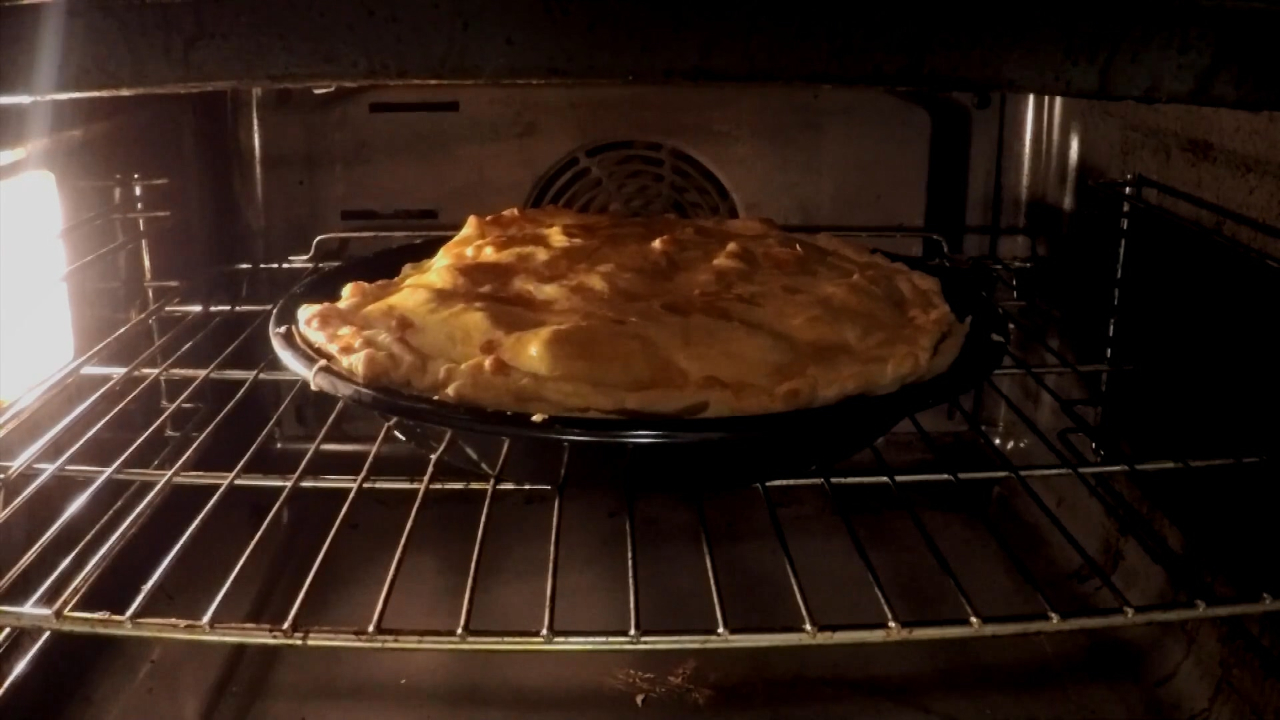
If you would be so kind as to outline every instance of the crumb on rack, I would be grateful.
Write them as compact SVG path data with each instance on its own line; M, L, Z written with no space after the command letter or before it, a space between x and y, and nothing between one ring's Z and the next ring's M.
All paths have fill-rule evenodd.
M539 423L545 421L549 416L543 413L538 413L531 416L532 422Z

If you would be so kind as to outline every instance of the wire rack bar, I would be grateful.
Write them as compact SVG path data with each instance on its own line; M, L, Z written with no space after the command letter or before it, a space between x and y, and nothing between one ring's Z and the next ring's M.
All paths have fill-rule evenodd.
M186 314L206 312L217 314L253 314L270 312L274 306L270 304L202 303L176 303L165 307L164 312L170 314Z
M106 565L153 511L170 486L173 476L191 461L212 436L212 432L227 419L247 394L253 384L247 381L238 394L227 403L205 430L187 449L159 483L152 485L150 493L137 505L101 547L81 572L53 605L53 611L57 614L67 609L74 600L98 575ZM242 335L230 344L214 363L215 367L231 355L258 327L254 323ZM139 438L138 443L144 442L174 409L170 408ZM179 403L194 393L202 384L198 379L179 396ZM91 491L85 491L86 500Z
M1209 591L1203 574L1188 567L1199 558L1194 550L1186 554L1178 554L1130 502L1105 479L1089 480L1048 440L1044 432L990 379L987 384L1005 400L1006 404L1058 459L1120 524L1122 530L1130 532L1151 557L1160 559L1168 572L1176 574L1182 582L1197 588L1195 592L1205 594ZM1046 395L1055 402L1065 417L1074 424L1074 429L1111 456L1120 458L1120 464L1125 471L1133 472L1136 467L1119 448L1115 440L1087 421L1075 409L1075 404L1065 398L1042 378L1033 375L1029 378ZM1041 347L1062 363L1069 363L1066 357L1050 343L1042 330L1030 327L1027 322L1005 311L1005 316ZM1062 320L1062 315L1057 310L1038 300L1030 305L1051 320ZM1016 291L1016 282L991 269L999 282ZM1026 368L1029 364L1010 351L1007 356L1018 367ZM1181 458L1174 461L1179 467L1193 468L1193 461ZM1075 449L1070 443L1064 443L1067 448Z
M767 511L771 526L783 558L786 571L797 605L798 610L801 617L803 630L811 635L817 632L817 627L813 620L808 599L804 590L797 571L794 560L775 506L772 500L767 486L762 483L757 485L762 500Z
M1074 408L1074 403L1066 399L1042 378L1031 372L1028 376L1042 391L1057 404L1063 414L1089 439L1112 454L1123 457L1114 438L1097 436L1101 430L1083 418ZM1043 329L1033 326L1027 321L1010 312L1002 311L1003 316L1037 345L1056 359L1063 366L1075 368L1073 363L1049 341ZM1028 305L1046 316L1050 322L1063 320L1061 313L1037 299ZM1017 292L1016 282L995 271L995 267L1003 267L997 260L997 266L990 268L990 273L998 282ZM1031 365L1010 350L1006 355L1015 366L1024 370ZM1076 372L1085 382L1085 387L1092 391L1082 373ZM1124 463L1125 469L1132 469L1132 464ZM1188 466L1186 460L1179 460L1184 466Z
M370 451L372 443L366 440L348 439L346 440L335 440L322 443L318 450L321 454L365 455ZM310 441L306 439L288 439L283 435L273 441L270 446L271 450L283 452L295 451L304 451L310 447ZM387 456L398 456L410 454L416 455L421 454L420 448L404 443L393 443L384 446L382 452Z
M1280 259L1245 244L1223 232L1186 218L1158 204L1132 193L1125 193L1126 201L1137 207L1210 238L1273 268L1280 268ZM1253 219L1142 176L1137 176L1133 183L1120 188L1107 188L1122 191L1129 189L1138 190L1149 188L1217 215L1273 239L1280 239L1280 229Z
M63 281L85 267L89 267L98 260L104 257L112 256L116 253L130 248L141 242L145 238L139 237L133 237L119 240L105 247L98 250L68 266L56 277L56 281Z
M301 382L297 382L270 418L261 432L236 466L226 477L193 520L187 526L141 588L130 604L124 615L127 621L131 622L153 593L178 557L188 545L192 537L204 524L258 450L266 441L303 386Z
M1068 543L1090 570L1120 605L1125 614L1132 614L1134 610L1132 604L1111 579L1109 575L1097 562L1076 537L1053 511L1040 494L1017 468L984 427L978 422L977 418L960 404L952 402L952 406L965 418L979 435L982 441L1010 471L1036 506L1055 528L1064 540Z
M377 457L377 453L392 427L392 423L388 422L383 425L361 472L346 498L344 503L336 516L324 541L295 599L283 625L285 633L292 633L299 613L318 572L360 489Z
M510 444L510 439L504 439L502 449L497 464L490 477L479 520L477 532L470 563L462 607L456 633L460 638L469 634L469 627L476 584L477 574L484 544L492 498L501 471L505 464Z
M979 518L990 537L995 541L1002 552L1010 561L1020 578L1033 592L1045 610L1050 621L1055 622L1061 617L1052 604L1045 595L1038 582L1018 554L1014 552L1004 534L998 531L986 512L975 505L973 513ZM915 415L911 415L909 420L924 445L935 459L943 460L943 453ZM955 473L948 472L948 479L957 486L963 485Z
M172 368L162 371L154 367L145 367L132 369L119 366L89 365L80 369L80 375L95 377L112 377L125 374L143 377L159 373L164 379L195 379L205 371L201 368ZM997 376L1012 375L1021 375L1032 373L1050 375L1069 374L1077 372L1092 373L1102 373L1122 371L1131 368L1110 366L1099 363L1072 366L1056 365L1042 365L1026 367L1008 367L998 368L992 373ZM210 377L215 380L242 381L249 378L253 371L248 369L232 369L217 369ZM260 380L286 382L297 379L297 375L285 370L266 370L258 376Z
M1150 189L1210 212L1237 224L1273 238L1280 239L1280 227L1266 223L1166 184L1152 178L1140 174L1134 176L1129 184L1139 189Z
M1113 511L1119 516L1138 519L1129 521L1141 528L1140 535L1135 536L1148 552L1152 552L1173 559L1176 567L1169 570L1183 573L1184 580L1190 574L1192 584L1203 585L1200 579L1191 571L1186 570L1187 558L1178 556L1148 523L1141 519L1141 513L1120 493L1109 483L1105 481L1094 483L1085 480L1080 473L1072 472L1087 488L1091 489L1109 512ZM1074 405L1041 378L1031 375L1031 379L1040 390L1057 404L1064 416L1074 424L1076 429L1098 447L1107 451L1108 456L1119 458L1121 467L1126 471L1133 472L1137 466L1119 449L1117 441L1106 435L1100 435L1100 429L1087 421L1075 410ZM1057 350L1050 347L1043 334L1039 334L1036 342L1061 358ZM1178 467L1194 468L1194 461L1184 458L1174 460ZM1023 421L1039 435L1044 435L1028 418ZM1009 352L1010 359L1016 364L1026 365L1024 361ZM1063 457L1058 455L1068 470L1075 470ZM1056 315L1056 311L1041 305L1043 312ZM1010 402L1010 407L1018 413L1022 412Z
M149 187L170 184L170 179L166 177L139 177L135 174L132 178L119 177L112 179L93 179L73 181L76 186L87 187L112 188L125 185Z
M108 481L112 476L145 442L149 436L166 421L176 408L169 408L109 467L94 479L89 486L72 500L51 527L32 545L28 551L0 580L0 593L8 588L23 570L31 563L78 512ZM10 505L0 512L0 523L12 517L54 473L47 471L26 487ZM89 440L93 431L89 431L63 459L67 458ZM112 412L113 416L134 396L132 395ZM157 487L164 484L163 478Z
M635 533L634 526L634 506L627 480L624 473L623 478L623 492L625 509L626 559L628 590L628 618L629 622L627 634L634 639L638 639L640 635L639 596Z
M65 632L232 643L296 646L398 649L471 649L475 650L560 649L572 650L685 649L704 647L762 647L874 643L899 641L973 638L1111 628L1277 612L1280 604L1267 597L1258 601L1199 606L1193 605L1139 607L1133 614L1114 612L1062 617L1057 623L1048 620L992 617L977 628L967 624L909 626L898 632L887 632L882 628L837 628L821 630L812 634L801 631L744 632L726 634L668 634L646 633L635 639L623 634L560 633L547 640L535 631L525 634L469 634L463 637L451 632L429 633L406 631L386 631L373 635L354 627L315 627L288 636L275 626L255 624L220 624L207 627L186 619L144 618L127 625L121 616L107 613L69 612L59 619L46 612L0 605L0 623Z
M561 510L565 481L569 464L570 446L567 442L564 446L559 478L556 482L550 533L548 565L541 637L548 639L554 634L553 626L554 620L556 587L559 553Z
M41 651L52 635L52 631L46 630L40 636L14 665L8 675L0 685L0 701L4 698L27 670L33 661Z
M139 484L135 484L125 492L84 537L73 550L68 553L59 564L47 577L38 589L32 592L22 607L27 608L36 608L39 603L43 602L56 582L75 562L82 552L94 542L98 535L128 504L144 487ZM20 631L13 627L5 627L0 632L0 654L4 651ZM16 670L11 676L17 674Z
M76 379L78 373L90 363L125 337L134 329L144 325L161 313L175 297L171 296L157 302L79 358L53 373L45 380L13 400L0 415L0 438L2 438L50 399ZM120 375L129 374L129 368L121 368Z
M167 440L165 448L161 451L152 464L152 468L161 468L169 466L173 457L183 450L187 441L197 441L201 433L201 429L206 428L210 420L214 418L219 409L215 404L185 403L178 406L179 410L190 409L195 411L194 415L182 428L175 430L165 429L162 434ZM172 478L168 481L172 484Z
M884 470L888 483L901 506L906 512L935 562L944 573L967 614L968 622L975 627L981 625L982 621L969 595L936 540L911 503L901 492L888 464L881 451L873 445L870 450L878 465Z
M122 203L116 202L89 213L63 226L59 231L57 235L60 239L67 240L87 229L107 221L128 219L169 217L171 213L163 210L151 211L121 211Z
M57 567L28 598L23 607L32 608L44 601L64 572L71 568L79 556L95 541L98 536L112 521L117 514L124 510L145 487L144 483L135 483L126 490L71 551L65 555ZM8 690L15 685L41 651L52 635L52 630L45 630L19 661L15 663L0 688L0 702ZM0 632L0 654L1 656L21 631L13 627L4 627ZM71 603L77 602L88 588L82 587L71 595ZM157 459L156 466L162 461Z
M1072 466L1019 467L1018 472L1028 478L1047 478L1069 476L1077 472L1088 475L1128 472L1157 472L1188 467L1196 469L1260 464L1268 458L1252 457L1145 461L1131 464L1105 463ZM952 480L973 481L1013 479L1013 472L1005 469L998 470L903 473L895 476L898 483L931 482ZM888 478L879 472L828 477L792 478L767 481L769 487L810 486L828 482L836 486L886 483ZM421 478L409 476L373 475L365 483L365 489L375 490L417 491L422 485ZM336 475L316 474L299 481L298 487L309 489L349 490L355 479L355 475ZM289 483L291 475L243 473L235 478L234 485L246 487L283 487ZM180 485L220 486L227 478L227 472L187 471L176 475L173 482ZM430 490L487 490L488 481L448 480L442 479L430 482ZM158 482L165 472L145 469L123 469L113 475L117 480ZM105 470L102 466L67 465L56 472L60 476L79 479L93 478ZM494 490L553 490L555 486L549 484L500 481ZM47 471L53 465L35 462L27 472Z
M87 549L121 512L128 508L135 498L146 486L134 483L114 504L75 547L44 580L37 590L31 594L24 606L33 608L44 601L63 574L74 565L77 558Z
M113 202L63 225L57 235L60 239L67 240L81 231L113 218L121 208L121 203Z
M125 373L108 383L67 414L38 440L30 446L13 461L9 472L16 474L21 473L31 462L80 421L90 409L97 407L113 391L130 377ZM105 426L119 412L158 377L153 375L141 384L122 402L87 433L82 437L87 438ZM178 338L183 330L199 317L193 314L154 344L140 361L148 359L173 339ZM212 331L214 322L203 332L192 338L168 361L175 362L179 357Z
M693 500L699 525L700 540L705 566L707 571L709 588L713 604L713 608L716 620L716 635L724 636L730 633L725 620L721 590L706 524L705 508L701 499L695 497Z
M297 483L314 456L314 452L309 452L302 459L289 484L285 487L268 513L259 526L255 534L240 556L207 608L201 620L202 626L209 627L216 612L248 560L275 518L280 512L296 487ZM339 402L334 407L317 435L315 442L316 446L331 429L344 407L343 403Z
M1126 247L1129 243L1132 204L1126 199L1121 206L1119 225L1121 230L1117 245L1117 256L1112 291L1111 311L1107 320L1107 341L1105 346L1104 357L1106 363L1112 363L1121 296ZM1104 392L1110 375L1104 374L1099 381L1099 388ZM1125 187L1124 194L1129 197L1139 192L1136 187Z
M1066 459L1059 456L1065 466L1099 501L1102 505L1128 528L1136 528L1134 537L1153 558L1159 558L1169 572L1176 573L1181 581L1196 588L1195 592L1203 594L1210 592L1205 580L1202 563L1194 547L1181 554L1173 550L1159 532L1152 528L1139 511L1109 482L1102 478L1087 479ZM1099 446L1113 449L1112 455L1119 456L1123 470L1132 472L1138 465L1126 459L1122 453L1115 452L1113 440L1100 438L1093 433L1098 429L1084 420L1059 393L1036 377L1035 382L1043 392L1059 404L1063 412L1083 435ZM1195 468L1194 460L1179 459L1172 462L1178 467ZM1043 432L1029 423L1037 435L1043 436ZM1011 401L1010 408L1025 416ZM1266 462L1267 458L1260 458L1259 462Z
M6 627L0 630L0 658L12 646L14 642L24 631L20 629L12 627ZM14 674L10 673L9 679L13 678ZM1 700L4 695L0 695Z
M1089 492L1115 521L1119 531L1134 538L1149 556L1160 561L1167 571L1177 569L1185 582L1199 585L1198 581L1188 578L1188 572L1184 566L1183 561L1143 519L1133 517L1133 508L1116 504L1093 480L1080 473L1072 472L1072 476ZM1018 404L994 382L988 381L989 387L1024 424L1034 437L1070 471L1074 469L1074 464L1044 433Z
M427 490L431 486L436 470L438 460L448 447L454 437L452 431L446 431L444 438L431 458L408 516L385 578L368 627L368 632L372 634L379 632L389 598L403 563L406 548L414 527Z
M202 374L203 370L199 368L172 368L162 371L154 367L133 369L132 374L139 376L160 375L166 379L192 379ZM88 366L79 370L82 375L92 377L112 377L126 373L129 369L117 366ZM253 370L228 368L215 371L210 378L217 380L246 380L253 374ZM265 370L256 378L265 381L286 382L297 379L297 375L287 370Z
M1104 432L1083 418L1073 407L1074 403L1068 400L1040 378L1035 376L1028 376L1039 386L1041 391L1056 402L1063 415L1086 437L1108 453L1108 456L1124 457L1124 453L1120 452L1118 445L1112 438L1099 434ZM1011 352L1007 355L1016 365L1026 362ZM1133 467L1132 463L1122 460L1121 464L1127 471ZM1184 467L1188 465L1188 461L1184 459L1177 459L1178 464ZM1048 348L1048 343L1042 340L1038 343Z
M313 270L321 268L332 267L339 265L341 261L311 261L302 259L277 262L236 263L226 266L223 270L229 273L235 273L268 270Z
M878 602L886 617L886 629L890 632L896 632L902 627L873 562L851 519L837 497L830 478L823 478L821 482L836 514L839 518L866 572Z

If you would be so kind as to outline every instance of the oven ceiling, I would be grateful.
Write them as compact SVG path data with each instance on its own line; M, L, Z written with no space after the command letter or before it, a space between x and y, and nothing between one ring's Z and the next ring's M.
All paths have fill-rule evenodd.
M323 85L377 82L519 82L524 81L687 82L794 82L986 91L1005 90L1068 96L1186 103L1253 109L1280 109L1280 66L1274 62L1272 33L1280 24L1280 2L1081 2L1022 7L1016 14L985 12L967 4L942 9L919 2L743 5L696 3L501 2L497 0L384 1L366 0L208 0L191 2L112 2L0 5L0 96L52 96L146 90L190 90L252 85ZM41 36L59 37L56 74L37 68Z

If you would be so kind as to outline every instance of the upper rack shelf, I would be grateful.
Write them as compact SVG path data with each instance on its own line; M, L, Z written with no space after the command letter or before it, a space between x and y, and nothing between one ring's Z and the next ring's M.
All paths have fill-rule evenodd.
M1210 473L1220 485L1275 467L1262 451L1184 446L1166 455L1153 454L1110 419L1123 377L1145 372L1123 356L1114 299L1100 324L1083 329L1038 289L1044 264L985 258L956 262L983 279L1014 337L1003 365L979 391L913 417L862 455L811 474L727 490L656 493L634 481L638 447L629 450L475 435L440 427L432 451L401 440L394 423L317 394L277 366L263 334L275 299L326 260L314 255L283 263L239 265L217 272L212 283L167 284L126 325L3 413L0 526L13 539L0 554L0 651L21 636L34 638L33 655L53 631L259 644L453 649L678 648L864 643L1063 631L1269 612L1279 609L1269 578L1224 565L1175 529L1141 494L1147 477L1194 484ZM1135 253L1137 225L1129 221L1122 239Z

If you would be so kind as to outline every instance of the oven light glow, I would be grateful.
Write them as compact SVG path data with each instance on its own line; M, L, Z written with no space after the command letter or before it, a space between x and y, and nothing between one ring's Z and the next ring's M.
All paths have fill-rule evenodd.
M55 177L47 170L25 172L0 182L0 406L15 399L73 358L74 349L67 287L61 277L66 268L65 251L59 234L63 221Z
M25 147L16 147L5 150L0 150L0 166L3 166L18 162L26 158L29 155Z

